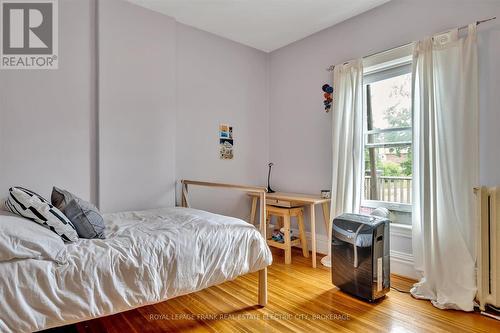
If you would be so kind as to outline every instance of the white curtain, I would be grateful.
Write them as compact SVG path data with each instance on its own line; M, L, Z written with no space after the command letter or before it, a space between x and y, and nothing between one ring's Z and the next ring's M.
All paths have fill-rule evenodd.
M413 215L413 251L416 269L424 276L420 282L414 285L411 292L415 297L431 300L433 305L439 308L449 308L471 311L476 290L474 241L475 237L475 203L473 187L478 185L479 172L478 163L478 108L478 74L476 32L476 24L471 24L468 28L467 37L460 38L456 29L416 43L413 61L414 162Z
M333 218L343 213L354 213L359 211L361 197L362 179L362 128L363 124L362 89L363 66L361 59L335 66L333 76L334 98L333 96L332 127L333 160L331 213L330 224ZM331 263L330 257L331 247L329 247L329 255L321 260L322 264L329 267ZM330 243L331 245L331 226L328 231Z

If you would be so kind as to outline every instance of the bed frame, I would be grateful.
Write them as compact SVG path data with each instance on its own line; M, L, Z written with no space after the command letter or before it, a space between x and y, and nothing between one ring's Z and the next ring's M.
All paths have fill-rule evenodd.
M266 195L267 189L264 187L257 187L240 185L220 183L185 180L181 180L182 187L181 206L188 208L190 208L188 192L188 185L219 188L225 188L253 193L258 193L260 202L260 212L259 210L260 220L259 229L264 239L267 239L266 234ZM267 267L258 272L258 304L261 306L266 306L267 302Z

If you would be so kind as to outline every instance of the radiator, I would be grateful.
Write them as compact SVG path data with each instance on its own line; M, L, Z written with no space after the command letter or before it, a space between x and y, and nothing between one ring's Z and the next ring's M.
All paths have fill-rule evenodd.
M484 311L487 304L500 308L500 187L481 187L475 189L477 204L477 218L478 222L477 237L477 283L478 289L476 298L480 306L480 309Z

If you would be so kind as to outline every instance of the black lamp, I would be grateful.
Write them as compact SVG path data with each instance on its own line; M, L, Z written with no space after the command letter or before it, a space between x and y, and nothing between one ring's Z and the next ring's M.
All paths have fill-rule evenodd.
M270 184L271 169L274 164L272 162L268 164L269 168L268 173L268 177L267 184L268 182L267 188L267 192L270 193L275 193L275 191L271 189Z

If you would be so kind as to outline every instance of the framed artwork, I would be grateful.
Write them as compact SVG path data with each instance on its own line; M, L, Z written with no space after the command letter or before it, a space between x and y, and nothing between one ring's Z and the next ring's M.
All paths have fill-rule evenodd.
M233 151L234 147L233 132L233 127L226 124L219 124L219 155L220 159L226 160L233 159L234 155Z

